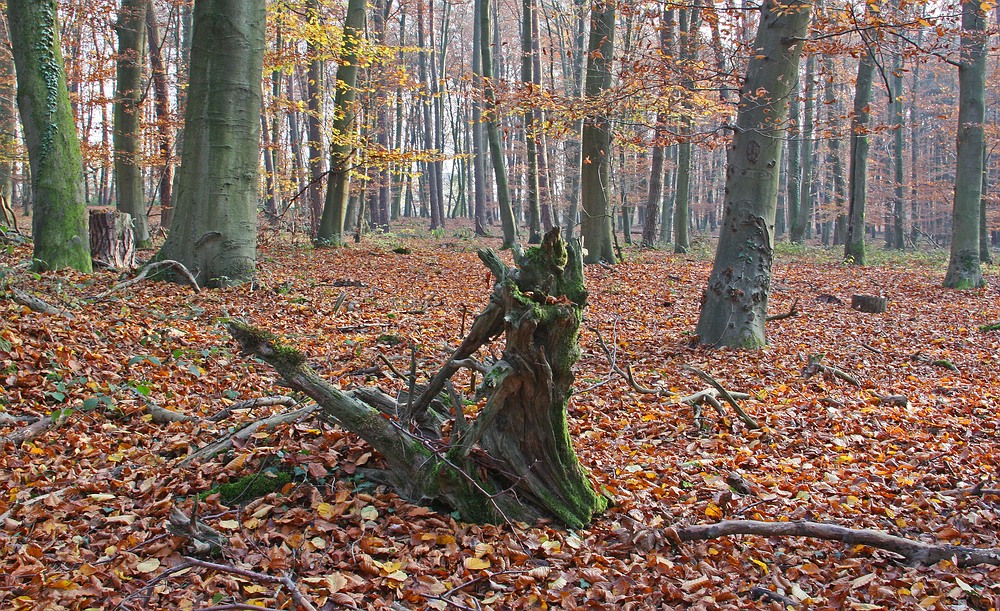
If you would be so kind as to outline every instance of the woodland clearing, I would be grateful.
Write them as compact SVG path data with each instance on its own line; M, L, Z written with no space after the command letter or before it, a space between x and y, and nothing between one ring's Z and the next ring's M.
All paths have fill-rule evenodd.
M624 264L586 268L589 296L570 418L576 453L613 505L587 529L567 530L554 523L474 525L402 500L361 474L380 460L357 437L309 417L252 432L218 455L185 464L185 456L247 424L293 409L281 404L226 411L243 400L286 394L270 367L240 355L220 322L234 317L267 328L307 353L311 366L342 388L376 385L392 395L406 386L385 364L406 372L414 348L418 372L434 372L463 336L493 287L475 249L500 244L451 229L438 236L376 235L341 249L312 249L304 239L262 232L257 280L235 288L194 292L190 286L145 280L95 300L120 280L116 273L30 272L13 268L31 255L25 245L0 254L5 283L74 315L40 314L12 300L0 300L0 428L0 607L20 609L454 608L723 609L774 608L853 609L987 609L1000 607L1000 567L959 567L947 560L928 567L906 567L895 555L866 546L793 537L736 536L676 545L663 533L672 526L742 519L772 522L805 520L880 531L927 542L998 548L997 433L1000 403L1000 330L981 329L1000 320L1000 278L987 266L987 288L961 292L940 288L946 256L904 255L867 268L842 265L831 252L782 247L775 262L770 312L799 314L768 323L769 347L753 352L693 347L692 337L711 260L707 251L684 255L628 249ZM197 518L228 539L212 562L242 573L184 561L186 541L167 530L174 506L189 514L197 504ZM731 412L695 411L678 399L705 388L684 366L697 367L731 390L750 394L739 403L762 427L752 431ZM291 475L265 496L222 502L220 495L197 496L219 484L251 476L266 483L280 470ZM885 314L861 314L849 306L853 294L889 296ZM802 376L811 356L859 380L860 388L834 375ZM15 443L28 422L19 417L50 419L54 425L32 440ZM663 392L639 392L613 369L631 369L638 385ZM156 407L187 417L175 422L153 421ZM470 378L462 371L455 385L467 390Z

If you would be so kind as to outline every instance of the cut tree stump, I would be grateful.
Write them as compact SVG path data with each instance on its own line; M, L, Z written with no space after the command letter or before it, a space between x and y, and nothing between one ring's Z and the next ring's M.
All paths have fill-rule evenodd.
M886 312L887 306L887 298L878 296L866 295L853 295L851 305L852 309L867 313L882 313Z
M135 250L134 234L131 215L112 209L101 208L89 210L91 256L95 263L126 271L134 268L136 255Z
M575 365L580 355L578 333L587 296L583 278L581 249L578 242L564 243L557 227L547 233L541 245L514 255L518 267L510 268L490 249L478 253L497 281L488 303L473 323L468 336L423 388L414 385L397 400L362 392L345 393L326 381L306 364L306 356L264 331L236 321L226 325L245 353L260 358L276 369L288 386L313 398L320 407L319 416L359 435L381 453L386 471L378 474L402 496L418 503L444 502L468 522L529 521L552 516L571 528L585 527L608 503L596 490L574 451L566 417ZM463 402L448 379L481 349L502 333L506 339L502 357L489 368L481 390L489 398L476 417L463 413Z

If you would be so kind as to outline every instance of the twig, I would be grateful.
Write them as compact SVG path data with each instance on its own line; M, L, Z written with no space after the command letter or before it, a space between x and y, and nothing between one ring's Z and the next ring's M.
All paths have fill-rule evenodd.
M121 282L104 292L96 296L93 300L98 301L117 291L131 286L141 281L151 274L166 268L172 268L184 277L194 289L196 293L200 292L200 288L195 278L189 270L180 262L173 260L162 260L145 265L137 276L127 281Z
M776 321L797 316L801 313L797 310L797 306L799 302L799 298L795 298L788 312L786 313L769 316L766 317L766 322Z
M656 389L643 386L638 383L634 378L631 366L623 369L618 365L615 358L600 332L597 328L590 327L589 330L595 334L613 372L619 374L629 385L636 392L642 394L649 394L659 396L664 396L672 393L667 389Z
M278 425L296 421L300 418L307 416L318 409L319 405L315 404L289 412L282 412L263 420L252 423L222 440L208 444L185 458L179 464L182 468L204 457L226 451L232 446L235 439L246 440L261 427L272 428Z
M307 611L317 611L301 592L293 580L287 574L279 577L233 566L210 562L191 557L185 556L185 561L195 566L226 573L237 575L260 582L276 585L281 585L287 588L293 600L298 606Z
M378 357L391 371L395 376L401 380L406 380L409 378L399 371L387 358L384 354L380 353L379 352Z
M56 417L46 416L28 425L22 427L14 431L5 437L0 438L0 448L9 443L19 446L23 443L34 440L50 429L60 427L66 420L66 415L62 413Z
M711 385L734 410L748 428L756 430L761 428L759 424L742 409L737 402L732 394L727 390L709 374L695 367L683 364L682 369L687 370Z
M850 374L838 368L822 364L821 361L825 355L821 354L817 355L810 355L809 362L803 369L801 375L803 379L807 379L818 373L821 373L826 376L831 376L845 381L857 387L861 387L859 380Z

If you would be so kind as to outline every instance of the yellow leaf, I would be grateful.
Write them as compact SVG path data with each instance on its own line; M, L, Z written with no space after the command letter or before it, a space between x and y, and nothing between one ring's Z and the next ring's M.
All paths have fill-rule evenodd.
M240 522L237 520L223 520L219 522L219 526L224 529L229 530L236 530L240 528Z
M155 558L151 558L142 562L141 562L136 566L136 570L141 573L150 573L156 570L160 565L159 559Z
M368 505L363 508L360 513L361 517L365 520L372 521L377 520L379 515L377 510L374 506Z
M454 536L450 534L438 534L434 539L437 544L442 545L447 545L456 543L456 540Z
M316 507L316 511L319 516L328 519L334 516L334 506L328 503L322 502Z
M769 568L766 563L754 558L750 558L751 562L758 566L765 574L769 574Z
M244 591L249 594L258 594L268 592L268 588L264 586L256 584L248 584L243 586Z
M325 549L327 546L327 541L321 537L315 537L310 540L310 543L317 549Z
M706 508L705 511L706 516L714 519L716 518L720 518L723 516L723 512L721 508L716 504L714 502L710 502Z
M464 561L464 565L466 569L471 570L481 570L489 568L491 565L490 560L486 558L466 558Z

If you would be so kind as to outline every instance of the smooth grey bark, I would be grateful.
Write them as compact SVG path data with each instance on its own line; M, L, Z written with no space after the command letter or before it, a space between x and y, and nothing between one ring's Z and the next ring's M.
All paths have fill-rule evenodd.
M683 111L681 126L682 138L678 146L677 174L673 222L674 230L674 252L679 254L687 252L690 247L690 239L689 234L691 210L690 205L691 193L692 150L690 104L682 102ZM694 88L694 81L689 75L689 66L693 65L697 50L700 24L700 11L696 2L691 8L680 10L679 54L686 73L682 80L683 86L691 92Z
M307 105L306 124L308 140L308 155L309 187L308 198L312 234L319 236L321 218L324 211L324 194L321 178L326 170L323 132L325 100L327 93L325 86L325 63L315 42L311 38L307 42L307 55L309 59L306 74L306 101ZM319 0L308 0L306 7L306 17L309 22L320 26Z
M943 284L948 288L965 289L985 286L981 265L979 247L979 230L982 182L985 109L985 84L989 35L986 29L985 16L979 2L969 1L962 4L961 58L959 62L959 114L956 141L956 166L951 245L948 269Z
M987 196L989 184L989 166L988 164L989 158L988 154L984 146L983 157L982 190L981 196L979 230L979 242L980 262L992 264L993 260L990 248L990 233L988 225L987 205L988 201Z
M185 265L203 286L225 286L251 279L255 270L256 238L256 213L259 185L259 168L261 84L265 43L265 0L196 0L182 160L179 171L175 223L157 258L176 260Z
M893 137L892 152L894 185L893 192L892 223L891 231L887 227L887 232L891 237L890 247L901 250L905 247L904 234L905 217L904 200L904 133L902 59L900 52L896 50L893 56L893 68L891 80L891 98L889 108Z
M801 168L801 143L802 139L801 126L801 103L799 97L802 90L801 83L797 77L789 102L789 130L785 153L786 173L786 190L785 207L787 231L790 233L800 213Z
M581 143L583 124L582 118L573 122L571 132L565 140L564 175L564 191L566 202L566 211L563 222L565 239L570 239L575 235L580 203L580 176L582 157ZM585 55L584 45L586 30L586 4L584 0L574 0L573 4L576 21L576 30L573 38L574 42L568 73L573 77L567 81L568 97L573 100L579 100L583 92L584 70L583 59Z
M782 146L788 113L789 97L793 91L803 41L809 21L811 3L804 0L785 2L766 0L761 9L760 21L740 98L737 123L729 153L725 193L725 205L720 236L711 274L705 290L697 331L701 345L755 349L766 345L765 326L773 260L774 230Z
M33 267L37 270L73 268L83 272L92 271L89 243L89 223L85 205L83 170L79 141L70 104L59 37L56 0L9 0L6 5L17 80L17 99L30 166L33 209L32 217Z
M493 57L491 40L493 36L491 26L492 21L489 0L476 0L480 19L480 49L482 65L484 110L487 136L494 173L495 185L503 234L503 248L513 247L518 242L517 226L514 214L507 180L504 156L497 117L495 113L495 93L493 83Z
M474 231L477 236L485 236L487 223L486 206L487 197L486 188L486 169L485 156L487 152L485 147L483 129L482 100L478 93L482 90L483 84L482 77L481 22L480 15L481 3L475 2L473 14L472 83L473 90L471 111L472 117L471 128L474 209Z
M836 215L831 219L827 219L823 224L823 245L830 245L832 236L834 242L839 242L846 231L846 216L845 205L847 198L847 191L841 152L841 140L837 137L830 137L825 140L827 145L826 158L827 165L831 170L833 183L832 188L832 209ZM824 85L824 106L827 110L827 119L832 128L835 117L843 114L843 103L838 94L837 85L832 78L826 78ZM824 55L824 71L829 75L834 74L835 67L832 56Z
M160 210L162 227L163 218L173 206L172 193L174 169L172 143L173 139L170 121L169 96L167 90L166 71L161 52L161 40L153 0L147 0L145 14L151 77L153 83L154 105L157 124L157 139L162 165L159 183Z
M813 206L812 188L813 176L813 145L815 85L813 78L815 60L814 56L810 55L807 59L803 85L801 89L803 98L801 144L800 148L801 160L799 207L798 214L791 219L790 240L794 243L803 243L809 234L809 225L811 221Z
M330 172L322 217L317 235L317 243L339 246L344 244L344 233L350 195L350 175L353 164L354 145L357 126L355 120L358 112L355 106L357 90L356 86L359 67L358 49L364 35L366 0L349 0L344 27L341 57L337 72L330 155Z
M142 71L144 60L143 45L146 33L146 0L121 0L117 22L115 27L118 38L118 49L116 65L116 89L114 107L114 157L117 209L132 216L135 246L139 248L150 248L151 242L145 204L142 170L140 165L141 145L141 121L142 103L145 95Z
M182 117L186 115L186 109L190 71L190 59L193 29L193 7L191 3L185 2L178 7L180 12L179 27L179 49L177 65L177 72L176 109L177 115ZM176 208L176 201L170 207L161 209L161 228L168 229L172 227L174 212ZM177 129L175 135L176 148L175 158L183 158L184 127L182 123ZM178 172L173 172L172 196L178 192Z
M526 171L525 175L528 225L529 235L528 244L540 244L542 232L540 202L539 194L538 131L535 121L534 109L529 104L523 114L524 134L526 149ZM527 99L532 99L533 77L532 27L533 4L531 0L522 0L521 39L521 77L522 87Z
M551 197L551 186L549 172L549 164L548 141L544 127L546 123L546 116L541 104L535 104L533 122L536 127L535 136L537 156L538 176L538 196L543 231L547 232L557 225L556 216ZM542 77L540 51L539 11L538 0L530 0L532 8L531 36L532 42L532 83L536 91L541 91Z
M861 58L858 65L854 103L851 125L848 200L848 219L844 250L844 262L855 265L866 265L865 223L867 192L867 181L871 92L875 63L870 48Z
M603 108L604 104L600 97L611 87L611 64L613 59L616 10L614 2L595 2L592 8L585 91L586 100L589 110L584 120L582 139L581 196L582 220L581 233L583 242L585 263L607 262L612 263L616 261L612 241L612 215L610 200L611 123Z

